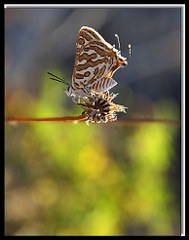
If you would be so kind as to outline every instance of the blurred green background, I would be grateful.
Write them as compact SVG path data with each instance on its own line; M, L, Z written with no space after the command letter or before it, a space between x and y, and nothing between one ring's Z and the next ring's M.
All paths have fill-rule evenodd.
M13 124L6 124L5 139L5 235L133 235L180 235L180 210L181 206L180 193L181 135L179 126L152 123L127 125L127 119L138 118L167 119L180 120L181 100L181 8L146 8L132 8L126 7L104 8L68 8L64 7L54 8L8 8L5 11L5 100L6 116L23 117L47 117L76 116L81 114L82 109L74 104L70 98L66 96L63 90L65 86L50 80L46 72L51 71L70 83L73 69L76 39L79 29L84 25L93 27L111 44L117 44L115 33L119 34L121 45L122 55L128 57L128 44L132 44L132 56L129 60L129 67L118 70L113 77L119 84L111 90L120 94L113 102L128 106L127 114L122 113L118 114L118 119L125 119L125 124L94 124L88 126L84 123L73 124L60 122Z

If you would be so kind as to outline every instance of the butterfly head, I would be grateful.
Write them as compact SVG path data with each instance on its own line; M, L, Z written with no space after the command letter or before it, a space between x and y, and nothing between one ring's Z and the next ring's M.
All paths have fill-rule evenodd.
M120 66L122 67L126 67L128 65L127 58L126 58L122 56L121 55L119 51L118 57L118 61Z
M116 34L115 35L116 39L117 37L118 43L118 49L119 50L115 49L117 53L116 52L118 64L120 67L126 67L128 65L127 58L126 58L121 55L120 44L119 36Z

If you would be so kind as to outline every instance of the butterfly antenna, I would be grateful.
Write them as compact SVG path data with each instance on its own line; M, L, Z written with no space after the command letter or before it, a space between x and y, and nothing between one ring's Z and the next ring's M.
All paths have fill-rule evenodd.
M128 58L132 57L131 56L132 51L131 44L128 44L129 57Z
M48 74L52 76L52 77L49 78L52 80L57 81L65 84L69 86L69 84L65 81L59 77L49 72L47 72Z
M119 49L119 53L120 51L120 42L118 34L115 34L115 37L117 38Z
M128 44L128 50L129 54L128 58L130 58L132 54L131 55L132 51L131 44ZM120 42L118 34L115 34L115 36L117 39L118 40L119 52L121 52L120 47Z

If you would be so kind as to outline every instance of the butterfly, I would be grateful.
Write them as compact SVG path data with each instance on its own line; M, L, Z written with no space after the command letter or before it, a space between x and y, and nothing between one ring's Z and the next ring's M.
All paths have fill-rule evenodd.
M61 82L68 85L66 92L67 95L73 98L74 101L78 102L78 99L88 97L96 93L106 92L116 85L118 84L112 77L115 72L120 68L128 65L127 59L121 55L119 38L117 34L115 36L117 37L119 45L119 50L116 49L114 44L113 46L104 40L104 39L97 31L90 27L84 26L79 31L76 43L76 47L75 60L71 85L62 79L49 72L47 73L51 75L51 79Z

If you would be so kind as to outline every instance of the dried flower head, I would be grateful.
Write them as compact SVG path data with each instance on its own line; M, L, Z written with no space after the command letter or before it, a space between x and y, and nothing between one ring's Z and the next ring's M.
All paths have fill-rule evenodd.
M77 103L83 107L84 111L82 114L84 114L88 115L87 123L103 123L112 122L117 120L117 117L116 112L126 112L125 108L126 109L127 107L113 103L112 101L118 94L109 93L109 91L101 93L95 93L91 94L91 96L84 99L83 99L81 103Z

